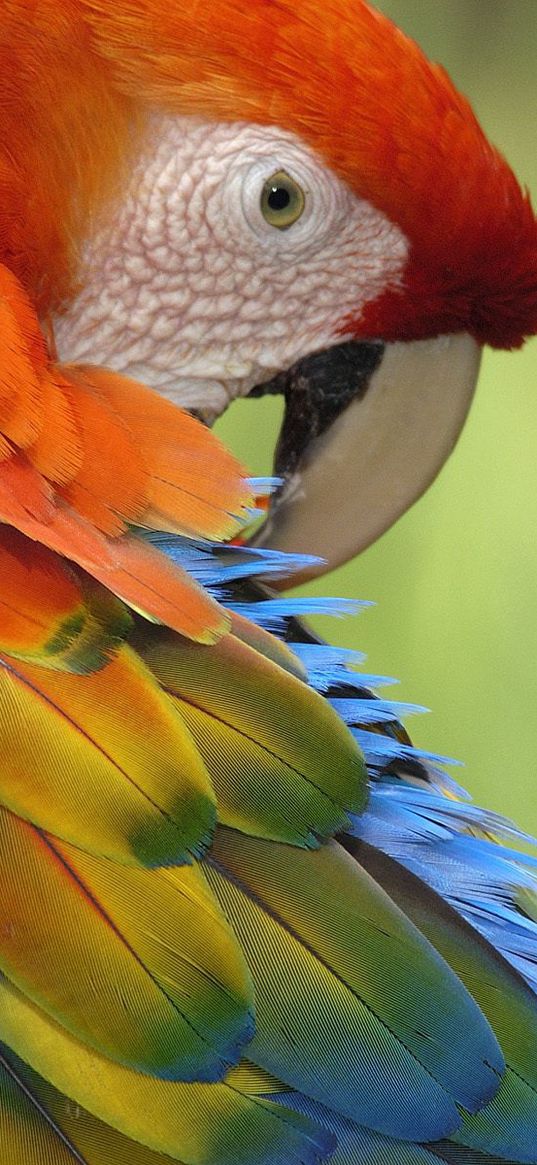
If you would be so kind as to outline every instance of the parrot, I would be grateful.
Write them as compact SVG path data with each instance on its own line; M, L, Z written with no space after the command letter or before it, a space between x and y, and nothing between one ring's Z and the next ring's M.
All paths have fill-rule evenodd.
M537 869L515 825L469 802L446 770L447 758L414 747L401 721L413 708L377 695L384 678L359 672L360 656L316 637L302 616L317 610L342 614L345 603L286 594L288 588L356 555L384 532L427 489L450 454L471 406L483 346L514 349L537 332L537 224L530 199L445 72L367 0L4 0L0 17L0 748L0 1165L493 1165L537 1162ZM281 394L285 408L272 478L253 478L213 433L213 423L236 398Z

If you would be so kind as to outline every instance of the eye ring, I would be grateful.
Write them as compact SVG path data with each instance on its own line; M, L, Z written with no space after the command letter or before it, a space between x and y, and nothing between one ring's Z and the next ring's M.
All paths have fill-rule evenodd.
M281 231L287 230L294 225L303 214L305 207L305 193L301 186L284 170L278 170L265 181L261 192L260 207L264 220L271 226Z

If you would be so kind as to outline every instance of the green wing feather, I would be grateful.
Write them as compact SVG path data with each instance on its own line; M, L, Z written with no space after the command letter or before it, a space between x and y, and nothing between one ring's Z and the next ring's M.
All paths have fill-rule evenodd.
M69 674L0 656L0 802L22 817L80 847L123 862L163 866L188 860L208 843L215 821L214 796L206 769L186 727L148 671L130 648L124 646L107 666L89 675Z
M134 1072L95 1053L46 1016L11 984L4 981L0 986L0 1037L24 1061L62 1093L116 1130L151 1149L166 1154L185 1165L310 1165L323 1158L332 1146L332 1138L313 1121L280 1105L240 1091L231 1072L226 1083L208 1084L170 1082Z
M534 995L517 972L436 893L398 863L372 846L348 838L347 847L435 946L471 992L496 1033L506 1060L506 1071L497 1094L487 1106L474 1115L464 1114L461 1129L454 1138L470 1148L512 1157L519 1161L535 1159L537 1142L537 1012Z
M206 866L208 880L242 944L253 977L256 996L257 1033L248 1051L249 1057L299 1091L380 1132L416 1141L437 1139L456 1130L460 1124L457 1102L474 1112L496 1093L503 1069L503 1059L491 1031L478 1008L447 965L368 874L334 842L313 853L248 838L229 830L219 830ZM453 1030L461 1033L455 1046Z
M43 1081L39 1081L35 1074L7 1048L0 1045L0 1148L3 1162L10 1165L89 1165L89 1161L81 1156L53 1116L41 1091L49 1092L49 1086ZM65 1097L58 1097L60 1104L66 1105Z
M253 1030L252 992L246 964L198 869L154 871L117 866L55 841L5 810L0 810L0 969L26 994L80 1039L119 1062L161 1076L179 1079L213 1079L223 1076L230 1063L234 1063Z
M145 629L137 641L137 648L166 691L171 694L193 737L209 773L217 795L219 820L246 832L302 846L310 846L348 824L348 813L362 811L366 801L366 776L361 755L351 735L327 703L291 673L232 634L211 648L194 645L163 629Z

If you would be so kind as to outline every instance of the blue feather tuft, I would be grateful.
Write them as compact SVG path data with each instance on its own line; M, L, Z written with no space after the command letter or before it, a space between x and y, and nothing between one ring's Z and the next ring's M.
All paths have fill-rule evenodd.
M227 602L229 609L249 619L261 627L276 632L285 632L287 620L308 615L325 615L341 617L356 613L363 608L373 604L346 598L321 598L313 596L311 597L289 597L250 602Z
M166 533L142 531L140 535L186 571L197 581L220 598L226 586L240 580L268 576L283 578L308 568L317 566L322 560L315 556L297 554L291 555L269 550L246 547L227 546L207 541L189 539Z
M418 705L408 703L367 698L342 698L336 697L329 700L331 705L345 723L349 725L359 725L389 723L397 722L404 716L428 712L428 709Z
M365 754L367 763L374 768L382 768L392 762L400 761L409 763L422 762L434 765L461 765L460 761L403 743L391 737L358 729L353 729L353 734Z

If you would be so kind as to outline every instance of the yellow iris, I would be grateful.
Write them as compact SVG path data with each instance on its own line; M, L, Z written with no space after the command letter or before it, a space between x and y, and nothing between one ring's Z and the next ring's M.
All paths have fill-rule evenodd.
M268 224L280 230L285 230L292 226L301 216L304 210L305 202L304 192L295 180L285 171L281 170L275 173L265 181L261 196L261 209L263 216Z

